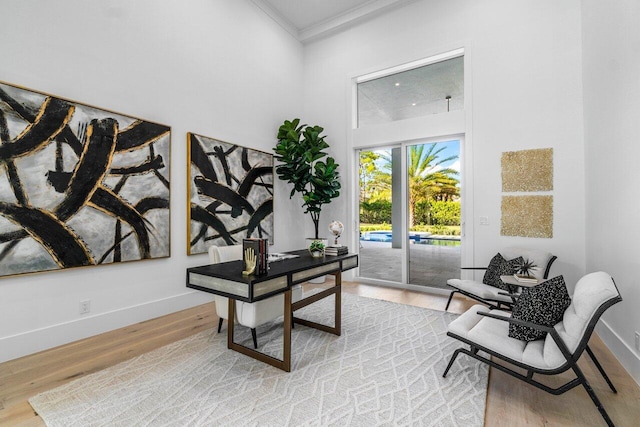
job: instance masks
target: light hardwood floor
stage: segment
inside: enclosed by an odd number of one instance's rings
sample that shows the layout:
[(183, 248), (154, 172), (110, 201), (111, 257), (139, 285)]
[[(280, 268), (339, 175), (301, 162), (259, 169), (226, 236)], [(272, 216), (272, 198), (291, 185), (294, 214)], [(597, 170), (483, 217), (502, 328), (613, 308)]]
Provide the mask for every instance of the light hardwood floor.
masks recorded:
[[(26, 400), (31, 396), (162, 346), (206, 329), (210, 329), (217, 325), (214, 304), (210, 303), (49, 350), (0, 364), (0, 426), (40, 426), (45, 425)], [(491, 368), (485, 417), (485, 426), (601, 426), (605, 423), (583, 388), (576, 388), (560, 396), (553, 396)], [(619, 392), (613, 394), (586, 355), (581, 358), (580, 365), (613, 421), (620, 427), (640, 425), (640, 388), (596, 335), (595, 335), (589, 343)], [(439, 310), (444, 310), (447, 297), (411, 291), (352, 283), (343, 283), (343, 292)], [(455, 298), (448, 311), (460, 313), (473, 305), (473, 301), (461, 297)], [(557, 378), (549, 378), (545, 383), (556, 386), (573, 377), (566, 373)], [(471, 364), (477, 362), (467, 358)]]

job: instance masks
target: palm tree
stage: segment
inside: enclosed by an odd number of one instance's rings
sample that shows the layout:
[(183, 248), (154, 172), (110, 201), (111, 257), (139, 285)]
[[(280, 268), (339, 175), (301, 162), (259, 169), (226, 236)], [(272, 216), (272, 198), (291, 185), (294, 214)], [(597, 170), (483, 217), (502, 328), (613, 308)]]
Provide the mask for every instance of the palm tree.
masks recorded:
[(430, 199), (439, 200), (449, 200), (459, 195), (458, 178), (457, 179), (458, 171), (450, 168), (444, 168), (442, 165), (459, 157), (455, 155), (440, 159), (439, 155), (445, 148), (444, 146), (438, 147), (437, 143), (423, 144), (410, 146), (408, 152), (408, 159), (409, 203), (409, 227), (411, 228), (414, 224), (414, 217), (415, 207), (418, 202), (425, 201)]
[(375, 162), (380, 157), (379, 154), (373, 151), (367, 150), (360, 153), (359, 171), (360, 187), (360, 202), (368, 202), (375, 188), (375, 174), (377, 170)]
[[(445, 148), (437, 143), (408, 146), (408, 155), (409, 213), (409, 228), (414, 226), (414, 215), (416, 204), (423, 201), (434, 200), (451, 200), (459, 196), (458, 173), (455, 169), (443, 167), (442, 165), (459, 157), (454, 155), (443, 158), (438, 157)], [(362, 152), (367, 154), (361, 158), (361, 197), (366, 194), (366, 199), (380, 199), (391, 200), (392, 163), (391, 150), (375, 151), (375, 156), (370, 152)], [(374, 158), (384, 160), (380, 168), (376, 168)], [(363, 171), (363, 166), (371, 168)]]

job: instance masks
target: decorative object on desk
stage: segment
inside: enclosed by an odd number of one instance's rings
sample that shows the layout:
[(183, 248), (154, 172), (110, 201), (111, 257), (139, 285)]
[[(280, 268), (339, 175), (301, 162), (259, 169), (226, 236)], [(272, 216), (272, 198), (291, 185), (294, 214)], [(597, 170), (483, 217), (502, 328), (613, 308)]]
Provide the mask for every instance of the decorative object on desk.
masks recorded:
[(254, 263), (254, 270), (248, 274), (254, 273), (259, 275), (267, 273), (268, 267), (268, 261), (269, 257), (268, 250), (268, 240), (264, 238), (247, 238), (243, 240), (243, 260), (246, 271), (250, 270), (250, 264)]
[(338, 241), (339, 237), (340, 237), (344, 230), (344, 226), (343, 225), (340, 221), (334, 220), (329, 225), (329, 230), (334, 236), (334, 246), (339, 246)]
[(298, 258), (300, 256), (299, 255), (283, 253), (270, 253), (268, 258), (268, 262), (276, 262), (288, 259)]
[(313, 257), (321, 257), (324, 255), (325, 249), (325, 245), (323, 241), (321, 240), (313, 240), (308, 249), (310, 253)]
[(243, 275), (250, 275), (254, 273), (256, 268), (256, 256), (255, 252), (253, 248), (248, 248), (244, 250), (243, 259), (244, 265), (244, 269), (242, 272)]
[(348, 252), (348, 247), (346, 246), (337, 246), (333, 245), (331, 246), (327, 246), (325, 249), (325, 255), (331, 256), (335, 256), (346, 255)]
[[(48, 425), (72, 426), (107, 425), (183, 425), (187, 424), (232, 426), (247, 425), (343, 425), (366, 426), (402, 424), (429, 426), (455, 425), (469, 427), (483, 427), (489, 368), (487, 364), (469, 364), (466, 360), (457, 361), (449, 379), (442, 377), (442, 371), (456, 341), (446, 336), (447, 325), (459, 315), (342, 293), (342, 336), (329, 336), (317, 329), (297, 326), (293, 332), (296, 352), (292, 360), (292, 372), (288, 373), (228, 349), (226, 334), (214, 334), (206, 330), (106, 369), (76, 379), (30, 398), (29, 402)], [(265, 351), (271, 357), (282, 358), (282, 319), (256, 327)], [(333, 311), (332, 299), (325, 299), (300, 310), (295, 314), (315, 322), (325, 323)], [(250, 347), (252, 340), (249, 328), (237, 328), (236, 340)], [(428, 325), (417, 332), (416, 325)]]
[(188, 155), (188, 239), (187, 254), (205, 253), (210, 245), (220, 246), (237, 244), (241, 238), (249, 237), (268, 238), (273, 244), (273, 155), (263, 152), (199, 135), (187, 133)]
[(3, 171), (0, 181), (0, 276), (65, 269), (75, 267), (108, 264), (170, 256), (170, 175), (171, 127), (0, 82), (0, 161)]
[(274, 149), (276, 154), (274, 158), (282, 163), (274, 167), (279, 178), (293, 185), (290, 195), (291, 199), (297, 191), (302, 196), (304, 213), (309, 213), (314, 225), (315, 239), (319, 239), (319, 219), (323, 204), (331, 203), (331, 200), (339, 196), (341, 185), (339, 180), (338, 165), (324, 150), (329, 147), (321, 134), (324, 129), (319, 126), (300, 125), (300, 118), (290, 121), (286, 120), (280, 127), (278, 133), (278, 143)]

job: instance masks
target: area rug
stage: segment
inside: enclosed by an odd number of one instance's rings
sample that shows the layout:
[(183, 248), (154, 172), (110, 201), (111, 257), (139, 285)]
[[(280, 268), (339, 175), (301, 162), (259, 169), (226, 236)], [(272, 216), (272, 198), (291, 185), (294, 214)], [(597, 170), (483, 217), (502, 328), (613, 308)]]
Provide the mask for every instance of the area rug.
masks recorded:
[[(459, 358), (447, 378), (441, 378), (448, 360), (459, 343), (445, 335), (447, 326), (457, 315), (347, 294), (343, 294), (342, 336), (336, 336), (297, 324), (292, 334), (292, 371), (287, 373), (226, 348), (226, 334), (208, 330), (33, 397), (28, 401), (48, 426), (372, 426), (380, 425), (483, 426), (488, 372), (487, 364), (475, 363), (468, 358)], [(258, 329), (260, 350), (277, 356), (281, 351), (281, 325), (274, 323)], [(332, 325), (333, 296), (297, 312), (297, 316)], [(239, 327), (242, 342), (251, 343), (250, 332)]]

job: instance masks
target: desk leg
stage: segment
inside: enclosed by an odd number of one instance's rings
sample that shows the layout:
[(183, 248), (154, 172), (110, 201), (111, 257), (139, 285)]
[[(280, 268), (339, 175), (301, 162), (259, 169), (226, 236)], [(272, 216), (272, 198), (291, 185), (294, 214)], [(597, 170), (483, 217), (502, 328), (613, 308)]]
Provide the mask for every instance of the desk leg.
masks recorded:
[(227, 344), (229, 349), (231, 349), (234, 342), (234, 337), (235, 313), (236, 302), (233, 298), (228, 298), (228, 329)]
[(290, 373), (291, 367), (291, 355), (292, 303), (291, 291), (289, 288), (284, 294), (283, 356), (283, 360), (280, 360), (253, 349), (234, 342), (233, 331), (234, 333), (233, 320), (235, 317), (235, 300), (229, 298), (229, 308), (228, 337), (228, 348)]
[(339, 336), (341, 335), (341, 271), (332, 274), (335, 276), (335, 284), (333, 287), (326, 289), (311, 296), (303, 299), (293, 304), (292, 310), (295, 311), (314, 303), (331, 295), (335, 295), (335, 304), (334, 313), (335, 318), (333, 327), (321, 324), (308, 320), (295, 317), (294, 320), (295, 323), (316, 329), (326, 332), (332, 333)]
[(341, 271), (338, 271), (335, 275), (335, 281), (337, 289), (335, 296), (335, 323), (336, 335), (341, 336)]

